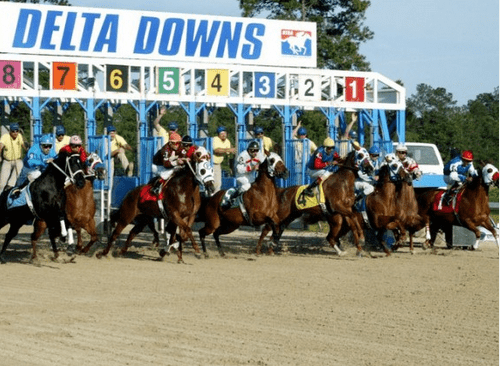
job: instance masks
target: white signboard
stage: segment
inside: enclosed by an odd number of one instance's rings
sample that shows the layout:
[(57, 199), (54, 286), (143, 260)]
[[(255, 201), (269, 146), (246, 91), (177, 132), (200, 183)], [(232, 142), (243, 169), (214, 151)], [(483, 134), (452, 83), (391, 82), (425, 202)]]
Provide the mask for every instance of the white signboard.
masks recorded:
[(259, 65), (266, 66), (316, 67), (316, 23), (247, 18), (120, 10), (0, 2), (0, 16), (2, 27), (2, 37), (0, 37), (0, 52), (45, 55), (61, 55), (85, 57), (187, 61), (192, 62)]

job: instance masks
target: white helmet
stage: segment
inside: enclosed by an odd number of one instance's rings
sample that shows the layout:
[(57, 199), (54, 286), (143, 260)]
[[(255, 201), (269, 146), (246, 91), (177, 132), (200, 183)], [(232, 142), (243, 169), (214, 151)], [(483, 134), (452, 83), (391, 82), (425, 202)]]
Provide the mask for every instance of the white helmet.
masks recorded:
[(399, 143), (396, 148), (396, 151), (402, 151), (407, 152), (407, 148), (404, 144), (400, 143)]

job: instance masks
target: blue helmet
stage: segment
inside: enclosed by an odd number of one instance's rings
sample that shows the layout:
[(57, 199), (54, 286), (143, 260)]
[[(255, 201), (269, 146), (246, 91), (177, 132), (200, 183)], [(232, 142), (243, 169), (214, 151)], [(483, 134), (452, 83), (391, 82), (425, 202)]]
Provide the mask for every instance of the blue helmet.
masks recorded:
[(17, 123), (11, 123), (10, 126), (10, 131), (19, 131), (19, 124)]
[(46, 134), (42, 136), (39, 143), (41, 144), (39, 145), (44, 145), (48, 144), (52, 145), (52, 139), (50, 135), (48, 134)]
[(107, 127), (107, 131), (108, 133), (112, 132), (116, 132), (116, 127), (112, 126), (114, 125), (110, 125)]
[(259, 134), (264, 133), (264, 129), (262, 127), (258, 126), (259, 127), (255, 127), (254, 132), (255, 134)]
[(349, 133), (349, 136), (353, 139), (355, 139), (357, 137), (357, 133), (355, 131), (351, 130)]
[(65, 135), (66, 131), (64, 127), (65, 126), (59, 125), (57, 126), (56, 127), (55, 133), (57, 137), (57, 135)]
[(373, 146), (369, 149), (369, 154), (374, 155), (380, 155), (380, 150), (378, 146), (375, 145)]
[(303, 135), (307, 135), (307, 129), (303, 127), (300, 127), (297, 132), (298, 137), (299, 136)]
[(227, 131), (225, 127), (223, 126), (219, 126), (216, 131), (218, 135), (219, 134), (222, 132), (226, 132)]
[(177, 123), (178, 122), (173, 121), (168, 124), (168, 129), (171, 131), (176, 131), (179, 127)]

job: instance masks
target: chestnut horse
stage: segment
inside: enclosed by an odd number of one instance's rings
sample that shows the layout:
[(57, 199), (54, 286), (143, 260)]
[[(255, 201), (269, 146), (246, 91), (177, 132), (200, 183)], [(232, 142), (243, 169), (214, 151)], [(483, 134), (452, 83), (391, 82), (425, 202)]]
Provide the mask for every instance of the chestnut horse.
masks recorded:
[[(125, 254), (133, 238), (155, 217), (162, 217), (171, 222), (170, 227), (179, 227), (182, 241), (190, 239), (197, 257), (201, 254), (190, 228), (193, 224), (201, 203), (199, 183), (203, 183), (206, 189), (211, 193), (214, 189), (213, 171), (207, 160), (206, 150), (203, 148), (193, 154), (193, 159), (185, 164), (182, 169), (174, 173), (162, 189), (161, 195), (162, 199), (142, 199), (144, 191), (149, 191), (150, 185), (142, 185), (129, 192), (124, 199), (118, 211), (113, 214), (111, 221), (117, 223), (116, 227), (109, 238), (107, 247), (101, 252), (97, 254), (98, 258), (108, 254), (113, 244), (125, 227), (138, 217), (140, 220), (130, 232), (126, 242), (119, 254)], [(178, 262), (183, 262), (182, 255), (182, 245), (178, 253)], [(89, 246), (83, 248), (82, 253), (87, 253)]]
[[(77, 241), (76, 252), (80, 253), (83, 248), (82, 234), (81, 231), (83, 227), (91, 237), (90, 241), (88, 245), (90, 247), (98, 240), (98, 236), (95, 223), (95, 215), (96, 207), (94, 197), (93, 183), (94, 179), (104, 180), (106, 176), (106, 169), (101, 159), (97, 153), (90, 153), (86, 162), (87, 168), (86, 181), (84, 186), (81, 190), (72, 185), (65, 188), (66, 198), (65, 211), (67, 220), (71, 226), (67, 229), (70, 237), (68, 244), (72, 244), (72, 226), (77, 233)], [(47, 225), (44, 221), (37, 218), (34, 223), (34, 231), (32, 236), (33, 246), (45, 230)]]
[(274, 180), (275, 177), (286, 179), (288, 176), (288, 170), (280, 156), (275, 153), (266, 151), (266, 159), (261, 163), (256, 180), (251, 186), (249, 190), (243, 193), (241, 197), (245, 212), (239, 207), (225, 209), (221, 207), (221, 202), (226, 192), (223, 190), (218, 192), (208, 200), (200, 211), (200, 215), (205, 221), (205, 226), (199, 230), (200, 239), (204, 253), (206, 252), (205, 236), (213, 234), (216, 243), (221, 256), (225, 256), (218, 236), (228, 234), (232, 232), (242, 225), (257, 226), (264, 224), (269, 224), (273, 230), (273, 237), (276, 245), (279, 239), (278, 234), (278, 228), (280, 221), (277, 213), (279, 207)]
[[(10, 223), (10, 228), (6, 235), (0, 254), (0, 262), (4, 262), (2, 257), (11, 241), (17, 234), (20, 228), (30, 220), (36, 217), (46, 222), (49, 229), (49, 236), (53, 252), (57, 259), (58, 251), (56, 244), (56, 238), (61, 235), (66, 236), (64, 223), (65, 193), (64, 187), (67, 182), (74, 184), (78, 190), (86, 184), (83, 172), (83, 165), (78, 154), (61, 153), (44, 171), (40, 176), (23, 189), (21, 194), (25, 199), (24, 204), (17, 206), (10, 203), (10, 190), (4, 190), (0, 196), (0, 229)], [(35, 260), (37, 256), (36, 249), (36, 241), (33, 233), (31, 237), (33, 250), (31, 260)]]
[[(324, 209), (319, 205), (303, 209), (298, 207), (295, 199), (300, 186), (294, 186), (286, 188), (276, 188), (279, 206), (278, 211), (278, 216), (280, 221), (278, 237), (280, 237), (287, 226), (296, 219), (304, 215), (304, 221), (308, 223), (314, 223), (321, 220), (326, 220), (329, 225), (329, 231), (327, 238), (330, 245), (336, 250), (340, 256), (343, 252), (338, 248), (339, 238), (346, 233), (345, 230), (341, 233), (341, 228), (345, 218), (347, 226), (354, 234), (354, 238), (359, 254), (363, 250), (360, 241), (364, 242), (364, 234), (358, 222), (355, 218), (352, 209), (355, 197), (354, 189), (355, 173), (355, 151), (353, 151), (346, 157), (345, 161), (339, 164), (340, 169), (329, 177), (323, 184), (323, 189), (325, 197), (325, 202)], [(264, 239), (271, 230), (271, 226), (267, 223), (263, 229), (256, 248), (256, 255), (261, 254), (261, 247)], [(272, 254), (272, 247), (269, 247), (269, 253)]]
[[(481, 234), (477, 226), (482, 226), (492, 233), (498, 245), (498, 237), (494, 225), (490, 216), (488, 193), (491, 185), (499, 186), (499, 176), (498, 169), (491, 164), (484, 164), (483, 168), (479, 172), (478, 176), (473, 178), (465, 183), (458, 194), (459, 202), (454, 208), (446, 207), (439, 209), (438, 202), (439, 196), (444, 190), (440, 189), (427, 191), (418, 196), (419, 213), (424, 219), (426, 227), (426, 238), (428, 238), (425, 245), (433, 248), (437, 234), (440, 229), (444, 231), (448, 249), (453, 245), (451, 241), (453, 225), (463, 226), (476, 234), (476, 241), (471, 249), (477, 249)], [(410, 245), (412, 245), (412, 239), (410, 236)], [(427, 231), (430, 230), (430, 239)]]

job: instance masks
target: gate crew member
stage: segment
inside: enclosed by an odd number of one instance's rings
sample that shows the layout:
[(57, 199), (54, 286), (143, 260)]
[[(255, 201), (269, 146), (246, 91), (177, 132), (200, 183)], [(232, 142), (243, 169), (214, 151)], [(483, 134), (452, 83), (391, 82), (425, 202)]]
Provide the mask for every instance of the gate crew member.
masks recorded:
[(19, 175), (23, 167), (22, 152), (27, 150), (23, 137), (19, 132), (20, 128), (18, 123), (10, 123), (9, 133), (2, 135), (0, 141), (0, 153), (3, 160), (0, 176), (0, 192), (2, 192), (7, 185), (14, 186)]
[(313, 189), (326, 179), (338, 169), (337, 165), (339, 156), (337, 152), (334, 151), (335, 143), (333, 139), (328, 136), (324, 141), (322, 146), (321, 146), (313, 153), (308, 162), (307, 167), (307, 171), (310, 177), (314, 179), (304, 190), (302, 193), (302, 200), (304, 203), (304, 194), (310, 197), (314, 197)]
[(222, 172), (221, 165), (224, 160), (225, 156), (236, 153), (236, 149), (231, 147), (231, 143), (227, 136), (227, 129), (223, 126), (219, 126), (217, 129), (217, 135), (213, 139), (213, 153), (214, 177), (215, 181), (214, 182), (216, 192), (221, 189), (222, 181)]
[(55, 131), (56, 138), (55, 145), (55, 149), (56, 153), (59, 153), (59, 150), (64, 146), (68, 145), (70, 142), (70, 136), (65, 135), (66, 131), (64, 127), (61, 125), (57, 125)]

